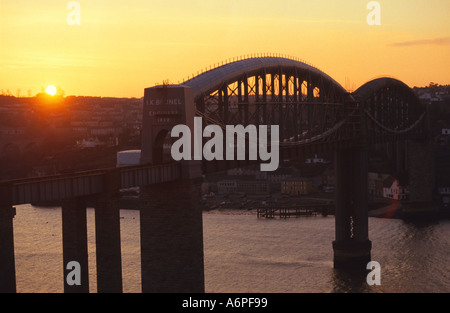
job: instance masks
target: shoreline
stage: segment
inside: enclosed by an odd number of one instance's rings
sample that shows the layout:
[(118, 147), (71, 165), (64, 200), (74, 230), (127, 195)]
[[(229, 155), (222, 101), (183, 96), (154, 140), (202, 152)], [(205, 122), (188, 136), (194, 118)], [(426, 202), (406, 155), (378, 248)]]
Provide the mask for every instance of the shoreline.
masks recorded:
[[(393, 201), (391, 203), (385, 204), (378, 203), (375, 208), (371, 209), (369, 208), (375, 204), (369, 205), (368, 217), (381, 218), (390, 218), (408, 220), (437, 219), (450, 218), (450, 209), (446, 209), (442, 208), (438, 205), (430, 203), (412, 203)], [(211, 207), (206, 206), (203, 210), (205, 212), (217, 211), (230, 212), (245, 212), (245, 215), (256, 215), (256, 209), (252, 206), (233, 207), (233, 206), (219, 206)], [(126, 197), (119, 200), (119, 206), (121, 210), (139, 210), (138, 197)], [(59, 203), (43, 203), (39, 204), (31, 204), (36, 207), (51, 207), (60, 206)], [(334, 211), (327, 214), (334, 215)], [(330, 199), (323, 199), (324, 202)]]
[(368, 215), (369, 217), (382, 218), (390, 218), (406, 220), (415, 220), (438, 219), (446, 218), (450, 217), (450, 210), (445, 210), (438, 205), (431, 203), (412, 203), (394, 201), (388, 205), (377, 208), (378, 209), (369, 210)]

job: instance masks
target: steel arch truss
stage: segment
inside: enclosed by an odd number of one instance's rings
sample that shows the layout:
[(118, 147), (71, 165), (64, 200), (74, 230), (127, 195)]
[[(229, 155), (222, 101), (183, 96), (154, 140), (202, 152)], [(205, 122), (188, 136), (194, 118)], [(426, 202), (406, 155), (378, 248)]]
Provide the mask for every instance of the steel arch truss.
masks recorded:
[(391, 137), (421, 137), (426, 135), (426, 112), (425, 107), (421, 104), (419, 99), (409, 87), (400, 81), (390, 78), (381, 78), (369, 82), (362, 86), (354, 93), (354, 97), (359, 101), (365, 118), (365, 125), (368, 139), (378, 140), (376, 139)]
[(263, 68), (249, 73), (244, 72), (230, 80), (224, 81), (213, 90), (195, 96), (197, 115), (202, 116), (206, 122), (223, 126), (240, 124), (247, 125), (280, 125), (280, 141), (284, 144), (297, 144), (323, 140), (326, 138), (330, 140), (356, 105), (348, 94), (334, 81), (325, 76), (306, 69), (280, 66), (276, 68)]
[(204, 125), (211, 124), (219, 125), (223, 128), (227, 125), (279, 125), (281, 145), (291, 146), (315, 143), (336, 145), (383, 141), (401, 138), (422, 137), (426, 135), (425, 110), (412, 90), (401, 81), (386, 77), (373, 80), (363, 85), (351, 95), (343, 87), (329, 76), (316, 68), (301, 62), (284, 58), (270, 57), (242, 59), (219, 67), (194, 77), (182, 84), (193, 88), (197, 115), (203, 117)]

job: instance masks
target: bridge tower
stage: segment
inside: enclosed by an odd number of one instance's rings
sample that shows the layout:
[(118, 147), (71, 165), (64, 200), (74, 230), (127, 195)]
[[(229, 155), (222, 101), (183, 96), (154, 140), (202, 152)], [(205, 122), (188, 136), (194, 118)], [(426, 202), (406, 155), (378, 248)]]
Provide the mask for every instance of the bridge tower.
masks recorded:
[[(141, 187), (140, 229), (141, 235), (142, 293), (170, 292), (183, 293), (187, 292), (194, 293), (204, 292), (203, 233), (202, 226), (202, 210), (200, 206), (201, 166), (200, 161), (182, 161), (182, 167), (181, 180), (173, 182), (146, 186)], [(162, 164), (163, 158), (164, 140), (174, 126), (180, 124), (188, 125), (193, 135), (195, 107), (192, 89), (186, 86), (170, 85), (164, 85), (145, 89), (144, 100), (141, 163)]]

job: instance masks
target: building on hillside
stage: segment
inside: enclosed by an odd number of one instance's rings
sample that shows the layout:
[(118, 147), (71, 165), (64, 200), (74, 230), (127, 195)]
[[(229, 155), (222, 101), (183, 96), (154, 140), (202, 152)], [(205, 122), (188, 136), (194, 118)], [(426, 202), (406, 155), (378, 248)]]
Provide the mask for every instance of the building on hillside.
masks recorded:
[(265, 180), (253, 180), (251, 179), (247, 180), (231, 179), (222, 180), (217, 182), (217, 190), (219, 194), (245, 193), (246, 194), (265, 194), (270, 193), (270, 183)]
[(393, 176), (389, 176), (384, 180), (383, 185), (383, 194), (384, 198), (387, 198), (395, 200), (407, 200), (409, 197), (409, 189), (405, 181), (401, 181)]
[(80, 148), (92, 148), (105, 145), (105, 143), (101, 141), (97, 138), (90, 138), (88, 139), (83, 139), (79, 141), (77, 141), (77, 146)]
[(268, 181), (264, 180), (246, 180), (244, 181), (237, 181), (237, 188), (238, 192), (243, 192), (247, 194), (266, 194), (270, 193), (270, 184)]
[(217, 189), (219, 194), (226, 194), (233, 193), (237, 192), (237, 185), (236, 180), (223, 180), (217, 182)]
[(294, 177), (299, 177), (297, 176), (301, 173), (294, 167), (289, 166), (287, 167), (279, 167), (276, 171), (267, 173), (267, 180), (270, 184), (271, 185), (271, 189), (278, 192), (281, 191), (281, 185), (282, 181), (293, 178)]
[(312, 180), (307, 179), (303, 178), (291, 178), (289, 179), (285, 179), (281, 181), (281, 193), (287, 195), (295, 196), (304, 195), (312, 193), (314, 189), (313, 186)]

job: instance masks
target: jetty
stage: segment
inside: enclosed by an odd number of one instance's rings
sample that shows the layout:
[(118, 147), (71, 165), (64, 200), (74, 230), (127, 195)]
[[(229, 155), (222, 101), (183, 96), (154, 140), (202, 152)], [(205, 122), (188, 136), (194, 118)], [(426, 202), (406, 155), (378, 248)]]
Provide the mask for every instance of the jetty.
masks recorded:
[(257, 218), (273, 218), (277, 217), (282, 218), (286, 218), (306, 216), (312, 216), (321, 215), (326, 216), (334, 213), (334, 204), (327, 203), (329, 204), (314, 204), (302, 205), (280, 206), (262, 206), (257, 208)]

